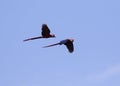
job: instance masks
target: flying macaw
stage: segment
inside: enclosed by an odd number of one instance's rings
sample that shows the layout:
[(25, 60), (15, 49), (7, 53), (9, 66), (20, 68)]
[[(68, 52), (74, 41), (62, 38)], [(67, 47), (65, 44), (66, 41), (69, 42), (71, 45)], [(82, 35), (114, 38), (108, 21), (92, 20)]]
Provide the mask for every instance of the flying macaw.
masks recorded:
[(70, 53), (72, 53), (74, 50), (74, 45), (73, 44), (74, 40), (72, 39), (64, 39), (66, 40), (62, 40), (58, 43), (53, 44), (46, 46), (42, 47), (44, 48), (51, 47), (51, 46), (60, 45), (64, 44), (67, 48)]
[(26, 41), (33, 40), (43, 38), (51, 38), (56, 36), (54, 34), (50, 34), (50, 30), (47, 25), (48, 24), (42, 24), (42, 29), (41, 27), (42, 30), (41, 35), (43, 36), (41, 36), (30, 38), (24, 40), (22, 41)]

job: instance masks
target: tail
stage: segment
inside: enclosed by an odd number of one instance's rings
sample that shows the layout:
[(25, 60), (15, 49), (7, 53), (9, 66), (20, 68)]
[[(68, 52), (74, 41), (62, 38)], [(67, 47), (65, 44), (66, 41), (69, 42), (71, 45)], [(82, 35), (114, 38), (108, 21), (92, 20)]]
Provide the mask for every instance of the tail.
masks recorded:
[(57, 44), (52, 44), (47, 46), (43, 46), (43, 48), (45, 48), (55, 46), (61, 44), (59, 43), (55, 43)]
[(38, 37), (29, 38), (22, 41), (26, 42), (24, 41), (26, 41), (38, 39), (42, 38), (44, 37), (40, 36)]

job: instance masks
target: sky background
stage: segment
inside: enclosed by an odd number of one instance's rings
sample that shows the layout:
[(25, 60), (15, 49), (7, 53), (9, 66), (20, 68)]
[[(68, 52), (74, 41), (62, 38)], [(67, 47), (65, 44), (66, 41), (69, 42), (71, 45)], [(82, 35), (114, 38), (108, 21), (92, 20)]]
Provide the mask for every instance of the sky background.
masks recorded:
[[(120, 0), (0, 0), (0, 43), (0, 86), (120, 86)], [(56, 36), (56, 38), (45, 39), (41, 39), (27, 42), (22, 41), (27, 38), (41, 35), (41, 24), (46, 23), (50, 29), (52, 34), (53, 32)], [(67, 38), (74, 38), (74, 46), (75, 50), (73, 53), (69, 53), (64, 45), (59, 45), (54, 47), (48, 48), (43, 48), (41, 47), (47, 45), (55, 43)]]

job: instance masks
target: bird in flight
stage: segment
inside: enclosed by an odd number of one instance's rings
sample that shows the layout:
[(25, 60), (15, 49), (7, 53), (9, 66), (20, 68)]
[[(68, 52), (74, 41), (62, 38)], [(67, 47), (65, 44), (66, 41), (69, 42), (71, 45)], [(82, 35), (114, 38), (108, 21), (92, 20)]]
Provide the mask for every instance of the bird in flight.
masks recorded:
[(42, 29), (41, 36), (30, 38), (24, 40), (22, 41), (26, 41), (33, 40), (43, 38), (52, 38), (56, 36), (54, 34), (50, 34), (50, 30), (47, 25), (48, 24), (42, 24), (42, 28), (40, 29)]
[(64, 39), (66, 40), (62, 40), (58, 43), (53, 44), (46, 46), (42, 47), (44, 48), (51, 47), (51, 46), (60, 45), (64, 44), (67, 48), (70, 53), (72, 53), (74, 50), (73, 40), (74, 41), (73, 39)]

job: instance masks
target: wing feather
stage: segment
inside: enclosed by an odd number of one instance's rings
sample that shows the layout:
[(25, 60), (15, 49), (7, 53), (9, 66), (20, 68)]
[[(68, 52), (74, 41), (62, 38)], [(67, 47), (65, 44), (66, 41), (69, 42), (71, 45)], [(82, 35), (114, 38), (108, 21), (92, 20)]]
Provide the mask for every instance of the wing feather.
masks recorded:
[(46, 24), (43, 24), (42, 27), (42, 36), (46, 36), (50, 35), (50, 30)]
[(65, 43), (66, 46), (69, 52), (72, 53), (74, 50), (73, 41), (72, 43), (69, 39), (68, 42)]

